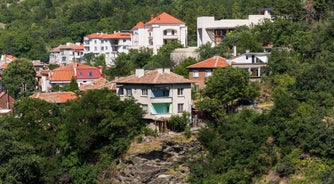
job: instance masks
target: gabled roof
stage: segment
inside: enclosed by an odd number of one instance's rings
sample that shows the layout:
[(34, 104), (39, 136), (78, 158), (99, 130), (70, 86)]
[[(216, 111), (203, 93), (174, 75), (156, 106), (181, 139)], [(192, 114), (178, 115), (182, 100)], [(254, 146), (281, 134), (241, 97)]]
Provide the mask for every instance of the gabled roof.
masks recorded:
[(220, 56), (215, 56), (211, 58), (209, 58), (205, 60), (189, 66), (186, 68), (192, 69), (209, 68), (220, 68), (228, 66), (227, 60), (224, 58)]
[(52, 81), (69, 81), (71, 80), (73, 76), (75, 76), (74, 70), (72, 65), (67, 65), (69, 66), (63, 66), (50, 71), (49, 76), (49, 80)]
[(131, 30), (139, 28), (144, 28), (145, 24), (144, 23), (140, 21), (140, 22), (137, 23)]
[(102, 75), (100, 71), (101, 70), (96, 67), (94, 67), (86, 65), (80, 64), (76, 64), (75, 68), (76, 70), (76, 79), (97, 79), (102, 77)]
[(101, 78), (97, 80), (92, 83), (90, 83), (84, 84), (80, 86), (80, 91), (84, 91), (97, 89), (101, 89), (106, 88), (110, 90), (115, 90), (116, 88), (116, 84), (112, 82), (108, 81), (104, 78)]
[(182, 76), (176, 74), (165, 69), (158, 69), (154, 70), (148, 70), (144, 71), (143, 75), (138, 75), (134, 74), (126, 77), (122, 77), (114, 80), (115, 84), (119, 83), (144, 84), (167, 84), (186, 83), (191, 83), (191, 81), (187, 79)]
[(75, 62), (71, 64), (66, 66), (62, 66), (53, 70), (52, 69), (49, 73), (49, 80), (52, 81), (69, 81), (73, 78), (71, 77), (76, 77), (76, 79), (97, 79), (101, 77), (102, 75), (99, 68), (83, 64), (80, 64)]
[(172, 16), (165, 12), (164, 12), (160, 14), (155, 17), (152, 16), (151, 20), (146, 23), (145, 25), (154, 24), (184, 24), (184, 22)]
[(73, 92), (52, 92), (48, 93), (36, 93), (29, 97), (34, 98), (40, 99), (51, 103), (64, 103), (70, 100), (73, 100), (77, 98), (77, 95)]
[(66, 45), (60, 45), (57, 47), (51, 49), (51, 52), (54, 53), (60, 52), (62, 50), (82, 50), (84, 49), (83, 45), (81, 45), (70, 43), (66, 43)]

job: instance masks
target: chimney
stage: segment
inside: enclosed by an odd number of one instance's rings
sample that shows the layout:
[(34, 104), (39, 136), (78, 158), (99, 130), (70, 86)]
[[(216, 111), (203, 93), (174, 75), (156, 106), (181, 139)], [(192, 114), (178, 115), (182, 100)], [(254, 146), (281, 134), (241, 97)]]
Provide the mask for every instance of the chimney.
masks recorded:
[(154, 20), (154, 15), (152, 13), (150, 17), (152, 21), (153, 18)]
[(135, 72), (135, 76), (139, 78), (143, 76), (144, 76), (144, 69), (136, 69)]
[(164, 73), (170, 73), (170, 68), (164, 68)]
[(159, 74), (162, 74), (163, 72), (163, 68), (158, 68), (157, 70)]

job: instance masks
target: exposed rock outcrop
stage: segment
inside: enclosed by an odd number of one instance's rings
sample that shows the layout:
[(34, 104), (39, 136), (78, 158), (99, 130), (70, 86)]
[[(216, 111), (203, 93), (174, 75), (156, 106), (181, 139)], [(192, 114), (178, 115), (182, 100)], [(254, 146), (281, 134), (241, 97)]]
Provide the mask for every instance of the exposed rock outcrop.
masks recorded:
[[(189, 162), (204, 152), (204, 149), (196, 139), (188, 139), (184, 138), (181, 140), (172, 140), (168, 138), (159, 138), (161, 139), (152, 140), (160, 145), (160, 149), (151, 150), (147, 152), (136, 153), (129, 155), (121, 160), (109, 181), (113, 183), (132, 184), (139, 184), (143, 183), (148, 184), (167, 184), (188, 183), (189, 169)], [(135, 146), (143, 146), (148, 142), (143, 142)], [(173, 135), (176, 136), (184, 136), (182, 135)]]

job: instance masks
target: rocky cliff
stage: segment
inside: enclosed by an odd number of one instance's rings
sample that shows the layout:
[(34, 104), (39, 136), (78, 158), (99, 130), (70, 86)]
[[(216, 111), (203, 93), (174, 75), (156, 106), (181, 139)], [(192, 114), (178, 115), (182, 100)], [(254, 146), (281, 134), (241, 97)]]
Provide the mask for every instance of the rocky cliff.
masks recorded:
[(143, 183), (148, 184), (165, 184), (188, 183), (189, 169), (189, 162), (204, 153), (204, 149), (195, 138), (186, 138), (181, 134), (165, 134), (158, 137), (144, 137), (140, 143), (136, 142), (132, 144), (127, 155), (123, 157), (108, 180), (109, 182), (117, 184), (119, 183), (126, 184), (139, 184)]

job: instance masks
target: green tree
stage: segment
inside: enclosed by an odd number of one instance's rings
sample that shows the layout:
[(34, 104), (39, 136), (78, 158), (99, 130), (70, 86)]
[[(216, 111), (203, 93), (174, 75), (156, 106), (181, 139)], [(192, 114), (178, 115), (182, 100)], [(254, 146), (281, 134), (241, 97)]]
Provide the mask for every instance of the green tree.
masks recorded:
[(79, 90), (78, 84), (74, 76), (71, 78), (71, 79), (68, 89), (70, 91), (74, 91), (72, 92), (77, 91)]
[(240, 98), (245, 98), (252, 99), (258, 95), (257, 91), (250, 89), (254, 86), (249, 85), (249, 73), (242, 69), (238, 68), (228, 67), (223, 68), (219, 68), (214, 70), (213, 74), (206, 83), (206, 86), (201, 93), (202, 93), (203, 97), (208, 97), (208, 98), (217, 100), (218, 104), (227, 111), (229, 111), (229, 109), (233, 104), (234, 101)]
[(177, 74), (186, 77), (184, 78), (189, 78), (189, 70), (186, 68), (189, 66), (196, 63), (196, 59), (192, 58), (188, 58), (186, 59), (179, 64), (174, 68), (173, 72)]
[(4, 86), (14, 98), (17, 98), (23, 96), (29, 96), (36, 88), (37, 83), (36, 76), (36, 72), (33, 65), (31, 61), (24, 59), (20, 58), (22, 59), (17, 59), (8, 64), (8, 68), (3, 71), (2, 79)]

